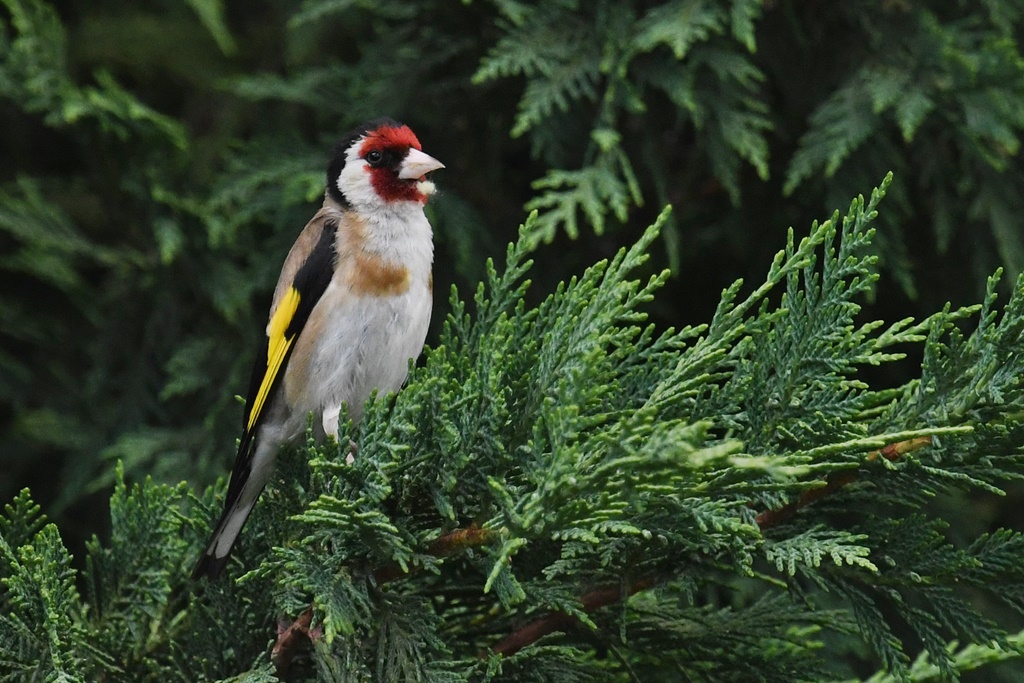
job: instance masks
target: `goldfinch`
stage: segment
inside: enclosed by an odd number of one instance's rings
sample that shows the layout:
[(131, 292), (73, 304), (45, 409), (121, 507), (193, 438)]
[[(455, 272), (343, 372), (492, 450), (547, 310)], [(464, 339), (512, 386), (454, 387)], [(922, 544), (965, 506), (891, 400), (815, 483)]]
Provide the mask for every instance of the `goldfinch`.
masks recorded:
[(406, 126), (385, 117), (367, 122), (346, 135), (337, 146), (327, 170), (327, 187), (322, 207), (303, 229), (285, 259), (273, 298), (265, 335), (251, 375), (240, 443), (222, 514), (209, 544), (193, 570), (193, 578), (219, 576), (251, 510), (269, 478), (276, 453), (282, 445), (304, 434), (310, 412), (317, 436), (337, 436), (339, 415), (344, 402), (351, 418), (357, 422), (372, 391), (397, 391), (406, 379), (409, 360), (420, 355), (427, 331), (432, 306), (432, 230), (423, 208), (435, 188), (425, 175), (445, 166), (423, 152), (415, 134)]

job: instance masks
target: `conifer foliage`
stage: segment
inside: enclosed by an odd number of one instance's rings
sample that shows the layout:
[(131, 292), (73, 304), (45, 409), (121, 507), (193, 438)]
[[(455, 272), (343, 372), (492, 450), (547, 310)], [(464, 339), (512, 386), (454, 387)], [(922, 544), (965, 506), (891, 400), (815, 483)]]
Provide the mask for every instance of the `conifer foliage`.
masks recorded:
[[(218, 486), (196, 498), (187, 485), (126, 484), (121, 472), (111, 503), (112, 538), (90, 542), (80, 577), (59, 535), (25, 491), (7, 506), (0, 531), (3, 571), (0, 647), (3, 680), (283, 680), (672, 680), (824, 680), (841, 675), (833, 660), (867, 646), (876, 662), (898, 680), (924, 679), (927, 670), (953, 680), (964, 670), (1016, 655), (1020, 642), (997, 615), (1024, 608), (1024, 536), (1005, 528), (954, 544), (931, 501), (966, 489), (996, 494), (1023, 475), (1024, 278), (1002, 307), (991, 294), (981, 306), (943, 310), (923, 321), (861, 322), (859, 301), (876, 277), (868, 248), (883, 187), (785, 244), (758, 287), (730, 286), (708, 325), (658, 331), (643, 314), (667, 273), (636, 279), (666, 214), (634, 245), (559, 286), (535, 307), (525, 305), (533, 215), (499, 269), (491, 264), (469, 307), (455, 289), (440, 339), (400, 393), (374, 399), (358, 427), (349, 426), (340, 446), (311, 443), (288, 452), (252, 520), (225, 582), (188, 583), (188, 568), (217, 514)], [(875, 389), (860, 377), (863, 367), (896, 361), (914, 344), (924, 349), (921, 377), (895, 389)], [(360, 444), (355, 462), (346, 465), (348, 437)]]

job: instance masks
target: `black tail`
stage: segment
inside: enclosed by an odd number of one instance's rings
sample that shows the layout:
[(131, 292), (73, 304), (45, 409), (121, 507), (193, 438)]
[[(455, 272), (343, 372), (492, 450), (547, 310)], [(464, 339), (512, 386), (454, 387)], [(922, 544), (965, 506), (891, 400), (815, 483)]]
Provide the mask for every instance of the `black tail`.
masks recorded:
[[(192, 579), (197, 580), (204, 576), (210, 580), (214, 580), (220, 576), (229, 559), (231, 553), (263, 487), (247, 478), (241, 487), (233, 491), (229, 489), (228, 499), (211, 539), (192, 572)], [(259, 486), (254, 495), (246, 490), (246, 485)]]
[(218, 558), (211, 554), (204, 553), (197, 563), (192, 573), (191, 577), (194, 582), (204, 577), (211, 581), (217, 579), (222, 573), (228, 561), (230, 555)]

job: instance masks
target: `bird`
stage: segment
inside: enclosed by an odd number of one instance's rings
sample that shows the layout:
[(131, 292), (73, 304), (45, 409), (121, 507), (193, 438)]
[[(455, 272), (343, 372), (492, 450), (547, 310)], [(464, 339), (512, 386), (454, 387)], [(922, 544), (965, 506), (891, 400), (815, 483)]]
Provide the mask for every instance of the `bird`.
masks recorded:
[(436, 189), (426, 175), (445, 166), (425, 152), (411, 128), (384, 116), (364, 123), (346, 134), (336, 146), (327, 168), (327, 186), (321, 207), (301, 232), (285, 258), (273, 296), (268, 321), (249, 382), (241, 436), (222, 514), (205, 549), (194, 568), (192, 578), (216, 579), (223, 571), (244, 524), (271, 474), (278, 449), (304, 434), (311, 414), (316, 438), (337, 437), (343, 403), (354, 423), (362, 417), (363, 405), (375, 389), (382, 394), (399, 390), (406, 380), (410, 360), (419, 356), (426, 338), (432, 306), (433, 233), (423, 208)]

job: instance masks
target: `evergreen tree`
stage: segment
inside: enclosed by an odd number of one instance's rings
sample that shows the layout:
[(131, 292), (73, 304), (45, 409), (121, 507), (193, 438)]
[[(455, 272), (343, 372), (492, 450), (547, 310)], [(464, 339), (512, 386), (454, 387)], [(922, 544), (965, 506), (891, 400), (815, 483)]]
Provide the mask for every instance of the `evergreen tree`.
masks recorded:
[[(500, 271), (492, 266), (475, 294), (473, 314), (455, 290), (440, 339), (400, 393), (374, 399), (357, 429), (349, 423), (338, 444), (310, 444), (287, 453), (228, 570), (237, 580), (190, 585), (187, 570), (217, 514), (217, 487), (196, 498), (187, 485), (125, 484), (121, 470), (111, 503), (112, 539), (90, 541), (78, 591), (71, 555), (25, 490), (9, 506), (0, 533), (4, 569), (0, 645), (6, 680), (676, 680), (826, 680), (844, 673), (833, 662), (866, 644), (887, 673), (901, 680), (955, 679), (960, 671), (1017, 655), (1022, 634), (1008, 632), (997, 610), (1024, 608), (1024, 535), (1004, 528), (956, 544), (946, 537), (949, 523), (931, 502), (957, 491), (996, 492), (1023, 476), (1024, 276), (1001, 311), (996, 305), (997, 273), (981, 306), (943, 310), (922, 321), (858, 322), (859, 300), (872, 287), (871, 224), (884, 187), (797, 238), (792, 233), (759, 287), (728, 287), (709, 325), (662, 330), (644, 322), (643, 310), (668, 273), (634, 279), (667, 213), (637, 244), (560, 286), (534, 308), (524, 304), (536, 216), (528, 221)], [(924, 347), (920, 377), (896, 389), (874, 389), (859, 376), (863, 367), (896, 361), (914, 344)], [(346, 465), (349, 437), (359, 444), (358, 458)], [(278, 634), (277, 619), (298, 619)]]

